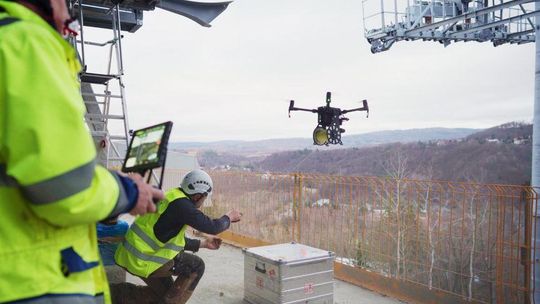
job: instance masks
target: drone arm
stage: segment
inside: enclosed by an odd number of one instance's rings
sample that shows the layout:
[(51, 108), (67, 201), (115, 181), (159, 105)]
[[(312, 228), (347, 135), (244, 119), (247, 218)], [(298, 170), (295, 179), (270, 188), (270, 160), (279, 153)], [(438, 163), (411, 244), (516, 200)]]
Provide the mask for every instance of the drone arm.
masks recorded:
[(293, 111), (305, 111), (315, 113), (317, 113), (317, 110), (315, 109), (307, 109), (294, 107), (294, 100), (291, 100), (290, 103), (288, 111), (290, 118), (290, 112)]
[(350, 112), (359, 111), (366, 111), (367, 113), (368, 118), (369, 116), (369, 107), (367, 101), (368, 100), (363, 100), (363, 107), (359, 108), (356, 108), (348, 110), (343, 110), (342, 109), (341, 114), (345, 114)]
[(317, 113), (317, 110), (315, 109), (311, 109), (297, 108), (295, 107), (290, 110), (297, 111), (304, 111), (308, 112)]

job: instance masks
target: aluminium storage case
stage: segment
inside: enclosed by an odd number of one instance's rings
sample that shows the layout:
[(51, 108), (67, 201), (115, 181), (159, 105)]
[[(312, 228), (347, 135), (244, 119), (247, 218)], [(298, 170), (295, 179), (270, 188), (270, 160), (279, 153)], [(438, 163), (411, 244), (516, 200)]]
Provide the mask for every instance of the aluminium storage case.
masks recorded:
[(333, 276), (333, 269), (334, 253), (296, 243), (281, 244), (244, 249), (244, 299), (248, 302), (254, 304), (288, 304), (299, 303), (332, 304), (334, 287)]

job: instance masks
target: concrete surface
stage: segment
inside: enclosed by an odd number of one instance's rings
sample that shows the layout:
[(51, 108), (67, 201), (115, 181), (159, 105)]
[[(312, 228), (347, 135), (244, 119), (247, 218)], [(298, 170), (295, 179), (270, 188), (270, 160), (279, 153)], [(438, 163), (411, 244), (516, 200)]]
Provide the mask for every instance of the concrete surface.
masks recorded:
[[(205, 273), (188, 304), (212, 304), (216, 303), (233, 304), (247, 304), (243, 300), (243, 294), (244, 280), (243, 271), (244, 265), (243, 254), (241, 249), (225, 244), (218, 250), (214, 251), (205, 249), (201, 249), (197, 254), (204, 259), (206, 266)], [(334, 304), (356, 304), (367, 303), (387, 304), (404, 303), (399, 301), (339, 280), (335, 280), (334, 299)], [(128, 281), (139, 284), (144, 284), (141, 280), (128, 274)]]

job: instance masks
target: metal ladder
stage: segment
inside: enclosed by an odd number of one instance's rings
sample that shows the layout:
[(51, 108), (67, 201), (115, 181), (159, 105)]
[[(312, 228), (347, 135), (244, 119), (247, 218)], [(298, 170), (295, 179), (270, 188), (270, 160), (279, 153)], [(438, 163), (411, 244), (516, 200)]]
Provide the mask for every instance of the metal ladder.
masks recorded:
[[(129, 137), (129, 128), (124, 84), (122, 78), (124, 73), (123, 69), (122, 46), (121, 42), (120, 9), (118, 5), (108, 9), (107, 13), (111, 15), (113, 39), (102, 43), (85, 40), (84, 31), (84, 14), (85, 4), (80, 0), (73, 0), (71, 4), (72, 11), (78, 11), (81, 27), (80, 34), (76, 42), (78, 52), (83, 68), (80, 75), (81, 85), (81, 92), (87, 111), (85, 119), (96, 145), (99, 162), (108, 168), (117, 168), (121, 167), (127, 148)], [(104, 48), (108, 48), (107, 70), (102, 73), (88, 72), (86, 47), (98, 47), (102, 53)]]

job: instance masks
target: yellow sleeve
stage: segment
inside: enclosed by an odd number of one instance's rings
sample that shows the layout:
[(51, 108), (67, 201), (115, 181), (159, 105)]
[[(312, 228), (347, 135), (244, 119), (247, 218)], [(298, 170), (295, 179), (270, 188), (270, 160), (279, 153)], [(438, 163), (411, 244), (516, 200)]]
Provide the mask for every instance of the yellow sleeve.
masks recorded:
[(36, 215), (55, 225), (66, 226), (95, 222), (124, 211), (128, 204), (122, 185), (116, 175), (97, 165), (95, 161), (96, 153), (92, 139), (84, 122), (84, 107), (75, 73), (70, 69), (69, 60), (76, 60), (68, 47), (51, 32), (30, 23), (21, 21), (10, 26), (11, 33), (0, 36), (0, 87), (0, 105), (6, 110), (2, 112), (4, 124), (0, 126), (0, 164), (4, 158), (5, 174), (18, 188)]

